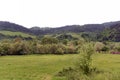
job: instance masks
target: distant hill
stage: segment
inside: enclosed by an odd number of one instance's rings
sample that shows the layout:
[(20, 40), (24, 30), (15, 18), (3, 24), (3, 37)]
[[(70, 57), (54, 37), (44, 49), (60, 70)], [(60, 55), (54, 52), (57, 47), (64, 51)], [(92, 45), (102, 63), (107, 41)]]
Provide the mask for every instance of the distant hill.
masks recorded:
[(47, 34), (51, 34), (64, 33), (72, 32), (73, 33), (87, 32), (96, 32), (101, 31), (106, 27), (104, 25), (100, 24), (89, 24), (85, 25), (81, 25), (83, 26), (77, 25), (69, 25), (56, 28), (39, 28), (37, 27), (31, 28), (31, 30), (37, 33), (38, 35), (39, 33), (44, 35)]
[(100, 32), (104, 30), (106, 28), (108, 28), (115, 25), (116, 24), (120, 24), (120, 21), (117, 21), (113, 22), (108, 22), (101, 24), (92, 24), (78, 25), (68, 25), (56, 28), (43, 28), (35, 27), (30, 29), (32, 30), (38, 34), (40, 33), (41, 34), (51, 34), (62, 33), (75, 32), (73, 33), (87, 32)]
[[(77, 25), (68, 25), (56, 28), (52, 28), (48, 27), (43, 28), (37, 27), (27, 28), (23, 26), (13, 23), (4, 21), (0, 21), (0, 31), (9, 31), (16, 32), (20, 32), (28, 34), (37, 36), (50, 35), (70, 33), (78, 33), (83, 34), (82, 36), (86, 38), (92, 38), (89, 40), (109, 40), (116, 41), (120, 41), (120, 21), (110, 22), (108, 22), (100, 24), (93, 24)], [(4, 36), (2, 32), (1, 35), (0, 33), (1, 37), (4, 37), (5, 35)], [(62, 37), (64, 37), (63, 35)], [(92, 39), (93, 38), (95, 39)]]
[[(108, 22), (100, 24), (92, 24), (78, 25), (71, 25), (65, 26), (58, 28), (51, 29), (51, 32), (76, 32), (74, 33), (85, 32), (100, 32), (104, 30), (106, 28), (112, 27), (113, 26), (117, 24), (120, 24), (120, 21), (116, 21), (114, 22)], [(54, 31), (52, 31), (52, 30), (53, 30)]]
[(56, 28), (52, 28), (46, 27), (45, 28), (35, 27), (30, 28), (30, 29), (20, 25), (14, 23), (2, 21), (0, 21), (0, 30), (14, 31), (18, 32), (16, 31), (21, 32), (28, 33), (37, 35), (50, 34), (62, 33), (65, 32), (63, 33), (70, 32), (78, 33), (83, 32), (99, 32), (105, 29), (106, 28), (108, 28), (116, 24), (120, 24), (120, 21), (110, 22), (105, 23), (101, 24), (92, 24), (78, 25), (68, 25)]
[(0, 21), (0, 39), (11, 39), (9, 38), (13, 39), (12, 38), (20, 37), (24, 39), (31, 40), (29, 39), (35, 38), (35, 37), (32, 32), (32, 31), (27, 28), (26, 28), (23, 26), (13, 23), (4, 21)]
[(113, 26), (117, 24), (120, 24), (120, 21), (115, 21), (113, 22), (109, 22), (103, 23), (104, 26), (109, 27)]
[(28, 33), (32, 33), (32, 31), (28, 29), (23, 26), (13, 23), (4, 21), (0, 21), (0, 30), (13, 31), (18, 32), (16, 31), (21, 32)]

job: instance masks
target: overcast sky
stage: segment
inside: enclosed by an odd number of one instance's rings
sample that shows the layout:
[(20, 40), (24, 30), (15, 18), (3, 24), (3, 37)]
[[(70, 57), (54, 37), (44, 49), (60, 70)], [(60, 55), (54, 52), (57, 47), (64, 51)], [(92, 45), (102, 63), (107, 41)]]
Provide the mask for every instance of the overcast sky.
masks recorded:
[(0, 21), (8, 21), (16, 23), (24, 26), (29, 28), (34, 26), (45, 27), (58, 27), (66, 25), (79, 24), (81, 25), (91, 23), (101, 23), (105, 22), (114, 21), (120, 20), (120, 0), (0, 0)]

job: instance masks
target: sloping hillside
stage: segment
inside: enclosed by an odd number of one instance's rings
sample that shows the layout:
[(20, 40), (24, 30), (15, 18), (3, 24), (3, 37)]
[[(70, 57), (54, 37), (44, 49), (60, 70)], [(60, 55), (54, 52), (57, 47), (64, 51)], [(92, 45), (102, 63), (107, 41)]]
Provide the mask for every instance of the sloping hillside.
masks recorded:
[[(1, 33), (1, 37), (7, 36), (6, 35), (6, 34), (10, 36), (11, 33), (12, 35), (15, 34), (14, 37), (17, 34), (18, 35), (23, 33), (24, 35), (24, 33), (31, 36), (31, 34), (36, 36), (51, 35), (61, 34), (72, 33), (77, 34), (75, 33), (80, 34), (78, 33), (83, 34), (82, 36), (87, 39), (90, 38), (92, 38), (89, 40), (98, 40), (102, 41), (107, 40), (116, 41), (120, 41), (120, 21), (110, 22), (108, 22), (100, 24), (93, 24), (77, 25), (69, 25), (56, 28), (48, 28), (50, 27), (43, 28), (37, 27), (33, 27), (29, 29), (30, 28), (24, 28), (26, 27), (17, 24), (8, 22), (0, 21), (0, 31), (2, 31)], [(23, 34), (22, 36), (24, 36)]]
[[(112, 41), (119, 42), (120, 40), (120, 23), (119, 23), (114, 24), (116, 23), (112, 24), (111, 26), (107, 27), (102, 31), (98, 33), (93, 33), (97, 35), (96, 36), (97, 40), (104, 41)], [(108, 25), (109, 25), (109, 24), (108, 23)], [(89, 34), (89, 33), (88, 32), (88, 34)]]
[(5, 36), (17, 36), (15, 37), (20, 36), (24, 38), (31, 37), (31, 38), (35, 38), (35, 36), (25, 33), (19, 32), (6, 31), (0, 31), (0, 34), (3, 34)]
[(4, 30), (9, 31), (21, 32), (28, 33), (32, 33), (32, 31), (28, 29), (23, 26), (17, 24), (4, 21), (0, 21), (0, 30), (2, 30), (6, 31)]

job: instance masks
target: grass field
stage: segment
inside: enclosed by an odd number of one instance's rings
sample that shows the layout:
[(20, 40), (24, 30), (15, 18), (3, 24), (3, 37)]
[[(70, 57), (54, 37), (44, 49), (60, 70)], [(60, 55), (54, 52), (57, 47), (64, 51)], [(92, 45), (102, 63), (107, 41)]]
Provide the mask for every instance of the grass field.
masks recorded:
[(1, 34), (8, 36), (17, 36), (28, 37), (35, 38), (35, 36), (24, 33), (20, 32), (16, 32), (8, 31), (0, 31)]
[[(64, 68), (68, 67), (69, 66), (73, 66), (73, 65), (78, 57), (78, 54), (70, 55), (35, 55), (19, 56), (1, 56), (0, 59), (0, 80), (65, 80), (65, 78), (63, 77), (56, 77), (55, 75)], [(93, 56), (94, 61), (94, 65), (100, 69), (103, 70), (116, 73), (120, 73), (120, 55), (104, 54), (97, 54)], [(98, 79), (101, 80), (103, 79)], [(104, 79), (107, 80), (109, 79)]]

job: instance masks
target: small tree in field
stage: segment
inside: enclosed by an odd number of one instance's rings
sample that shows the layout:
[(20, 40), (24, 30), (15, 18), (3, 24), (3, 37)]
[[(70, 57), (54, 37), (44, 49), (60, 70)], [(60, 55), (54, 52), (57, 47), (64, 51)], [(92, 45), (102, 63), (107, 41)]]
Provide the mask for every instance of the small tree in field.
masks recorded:
[(78, 70), (80, 70), (83, 74), (87, 75), (91, 73), (93, 70), (92, 66), (91, 68), (92, 58), (93, 53), (94, 55), (94, 50), (92, 45), (90, 44), (86, 45), (85, 45), (81, 48), (80, 53), (81, 55), (79, 61), (78, 61), (76, 66)]
[(96, 68), (92, 67), (92, 63), (91, 65), (92, 61), (92, 55), (94, 54), (94, 50), (93, 45), (88, 43), (88, 44), (82, 46), (82, 48), (80, 50), (80, 58), (79, 58), (77, 63), (76, 64), (76, 69), (75, 67), (74, 71), (68, 73), (67, 78), (68, 76), (68, 80), (88, 80), (89, 77), (88, 76), (94, 72), (96, 72)]
[(92, 63), (91, 65), (92, 61), (92, 56), (94, 53), (94, 49), (92, 44), (88, 43), (88, 44), (83, 45), (81, 49), (80, 50), (80, 57), (77, 62), (75, 66), (75, 68), (73, 68), (63, 69), (63, 71), (59, 73), (65, 75), (67, 78), (67, 80), (88, 80), (89, 76), (90, 75), (94, 72), (96, 72), (96, 68), (92, 67)]

